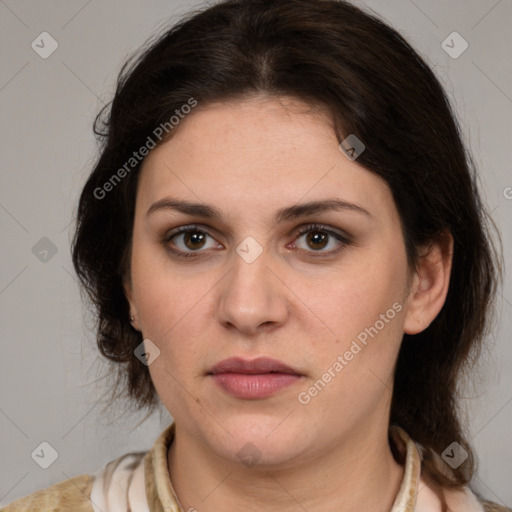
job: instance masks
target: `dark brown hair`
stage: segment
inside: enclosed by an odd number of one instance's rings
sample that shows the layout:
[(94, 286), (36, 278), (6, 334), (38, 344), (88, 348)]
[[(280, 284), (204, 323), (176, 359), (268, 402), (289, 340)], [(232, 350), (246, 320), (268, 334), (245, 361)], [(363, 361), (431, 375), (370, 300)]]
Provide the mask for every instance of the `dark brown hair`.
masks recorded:
[[(488, 326), (489, 315), (499, 277), (499, 257), (488, 234), (488, 219), (477, 189), (477, 179), (444, 90), (426, 63), (394, 29), (345, 1), (321, 0), (228, 0), (192, 14), (158, 36), (123, 66), (113, 101), (96, 119), (95, 130), (103, 144), (98, 160), (82, 191), (77, 216), (77, 228), (73, 244), (73, 262), (79, 277), (98, 313), (97, 340), (101, 353), (109, 359), (116, 371), (117, 385), (137, 407), (153, 410), (159, 402), (147, 368), (133, 354), (143, 337), (130, 326), (128, 305), (121, 282), (128, 271), (139, 161), (126, 166), (135, 151), (155, 138), (155, 128), (168, 124), (171, 116), (192, 98), (200, 105), (262, 93), (271, 96), (291, 95), (312, 105), (321, 105), (331, 114), (339, 141), (353, 133), (367, 146), (356, 162), (385, 180), (391, 189), (401, 219), (409, 264), (415, 266), (419, 249), (449, 230), (454, 239), (453, 267), (447, 299), (441, 312), (426, 330), (414, 336), (404, 335), (397, 362), (390, 421), (403, 427), (425, 449), (424, 472), (433, 483), (456, 488), (468, 483), (474, 471), (474, 456), (459, 419), (457, 387), (463, 369), (476, 358)], [(446, 475), (438, 456), (453, 442), (458, 442), (469, 454), (468, 460)]]

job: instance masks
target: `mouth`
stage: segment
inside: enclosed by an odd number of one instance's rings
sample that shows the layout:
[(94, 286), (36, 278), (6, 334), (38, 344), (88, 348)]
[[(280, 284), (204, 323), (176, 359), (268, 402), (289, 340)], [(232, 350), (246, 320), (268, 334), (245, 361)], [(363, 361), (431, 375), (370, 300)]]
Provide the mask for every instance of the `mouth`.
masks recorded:
[(298, 371), (278, 360), (264, 357), (251, 360), (246, 360), (239, 357), (233, 357), (224, 360), (216, 364), (208, 373), (215, 375), (220, 373), (255, 374), (263, 374), (276, 373), (302, 375)]
[(267, 398), (296, 383), (304, 377), (300, 372), (278, 360), (263, 357), (252, 360), (246, 360), (237, 357), (224, 360), (217, 364), (207, 373), (222, 390), (235, 398), (251, 400)]

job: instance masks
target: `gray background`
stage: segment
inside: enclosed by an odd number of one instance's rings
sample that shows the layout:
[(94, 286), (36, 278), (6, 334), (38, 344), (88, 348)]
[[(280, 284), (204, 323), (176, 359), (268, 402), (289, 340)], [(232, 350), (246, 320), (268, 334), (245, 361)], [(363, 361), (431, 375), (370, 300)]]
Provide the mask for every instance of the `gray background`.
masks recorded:
[[(0, 0), (0, 42), (2, 61), (0, 73), (1, 149), (0, 227), (1, 231), (0, 302), (2, 349), (0, 359), (0, 505), (77, 474), (91, 472), (126, 451), (147, 450), (171, 419), (165, 410), (140, 424), (144, 415), (122, 415), (120, 410), (101, 412), (106, 382), (100, 378), (106, 371), (96, 351), (90, 321), (82, 305), (70, 258), (69, 245), (73, 224), (71, 220), (80, 189), (95, 157), (96, 145), (92, 132), (92, 120), (102, 104), (111, 99), (118, 71), (127, 55), (138, 48), (152, 33), (199, 3), (172, 0), (140, 1), (61, 0), (33, 2), (18, 0)], [(484, 196), (501, 232), (508, 266), (512, 257), (510, 221), (512, 210), (511, 137), (512, 85), (511, 32), (512, 0), (385, 0), (360, 2), (381, 15), (410, 40), (440, 76), (457, 110), (463, 130), (480, 169)], [(506, 277), (498, 307), (498, 321), (474, 383), (463, 390), (470, 434), (481, 464), (473, 486), (487, 498), (512, 507), (512, 346), (509, 333), (512, 328), (512, 289), (510, 277)], [(48, 469), (42, 469), (30, 455), (45, 440), (57, 451), (58, 457)], [(44, 60), (30, 45), (43, 32), (47, 32), (59, 43), (56, 51)], [(441, 44), (455, 30), (470, 44), (459, 58), (451, 58)]]

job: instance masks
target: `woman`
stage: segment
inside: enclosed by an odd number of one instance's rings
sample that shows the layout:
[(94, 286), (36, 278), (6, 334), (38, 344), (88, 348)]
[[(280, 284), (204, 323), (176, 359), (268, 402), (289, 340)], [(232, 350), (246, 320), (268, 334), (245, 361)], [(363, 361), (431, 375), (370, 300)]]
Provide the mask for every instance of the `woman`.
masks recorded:
[(82, 475), (16, 501), (4, 510), (163, 511), (273, 510), (342, 511), (509, 511), (480, 497), (468, 487), (475, 468), (474, 455), (457, 413), (456, 386), (466, 362), (478, 352), (487, 326), (499, 274), (499, 260), (491, 242), (474, 175), (445, 94), (430, 69), (396, 31), (348, 3), (328, 0), (226, 1), (190, 16), (160, 37), (123, 71), (106, 121), (99, 115), (96, 131), (105, 140), (101, 154), (80, 198), (73, 252), (75, 268), (98, 313), (98, 346), (119, 373), (115, 395), (123, 389), (137, 406), (154, 410), (161, 401), (174, 419), (148, 453), (130, 453), (113, 461), (93, 475)]

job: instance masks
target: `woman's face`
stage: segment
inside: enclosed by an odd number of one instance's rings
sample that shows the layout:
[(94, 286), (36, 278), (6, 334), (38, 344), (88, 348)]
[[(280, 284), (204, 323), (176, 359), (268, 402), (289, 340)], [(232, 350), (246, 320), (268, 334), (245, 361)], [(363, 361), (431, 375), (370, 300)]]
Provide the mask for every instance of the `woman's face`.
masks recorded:
[[(126, 285), (127, 295), (151, 356), (149, 370), (160, 398), (182, 431), (218, 457), (234, 461), (249, 460), (272, 464), (304, 460), (329, 452), (335, 442), (377, 436), (387, 424), (392, 388), (392, 374), (408, 312), (409, 272), (399, 217), (388, 184), (341, 153), (333, 129), (324, 115), (292, 99), (255, 98), (197, 108), (184, 120), (172, 139), (151, 151), (144, 162), (138, 185), (131, 264), (131, 282)], [(262, 357), (276, 359), (288, 367), (288, 374), (276, 367), (228, 366), (213, 375), (216, 364), (233, 357), (250, 362)]]

